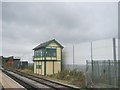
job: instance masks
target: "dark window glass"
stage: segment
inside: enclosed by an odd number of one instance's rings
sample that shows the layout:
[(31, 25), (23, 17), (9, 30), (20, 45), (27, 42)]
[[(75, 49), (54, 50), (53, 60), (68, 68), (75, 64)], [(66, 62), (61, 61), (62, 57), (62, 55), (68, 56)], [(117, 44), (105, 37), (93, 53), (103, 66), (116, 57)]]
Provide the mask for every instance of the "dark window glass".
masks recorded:
[(52, 48), (47, 48), (46, 51), (46, 56), (49, 57), (56, 57), (56, 49)]
[(44, 50), (42, 49), (38, 49), (40, 50), (35, 50), (34, 53), (35, 58), (36, 57), (40, 57), (44, 56)]
[(36, 69), (41, 69), (42, 67), (42, 65), (36, 65)]

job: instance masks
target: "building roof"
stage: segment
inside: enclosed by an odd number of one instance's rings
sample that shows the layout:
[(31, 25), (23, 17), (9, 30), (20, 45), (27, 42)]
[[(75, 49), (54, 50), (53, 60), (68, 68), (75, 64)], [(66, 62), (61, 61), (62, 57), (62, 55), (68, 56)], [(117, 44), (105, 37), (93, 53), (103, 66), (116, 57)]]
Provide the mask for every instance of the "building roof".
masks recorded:
[(44, 48), (50, 44), (51, 42), (55, 42), (57, 44), (62, 48), (65, 48), (63, 46), (54, 39), (52, 40), (50, 40), (46, 42), (40, 44), (34, 48), (32, 49), (34, 50), (41, 49), (39, 48)]

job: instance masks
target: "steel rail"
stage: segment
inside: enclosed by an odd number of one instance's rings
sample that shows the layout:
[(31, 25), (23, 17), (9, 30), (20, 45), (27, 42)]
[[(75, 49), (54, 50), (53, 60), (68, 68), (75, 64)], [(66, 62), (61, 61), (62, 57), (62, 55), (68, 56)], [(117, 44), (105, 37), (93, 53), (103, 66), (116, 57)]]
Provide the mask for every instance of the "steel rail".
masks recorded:
[[(50, 87), (57, 90), (61, 90), (65, 89), (70, 90), (81, 90), (81, 88), (77, 87), (72, 87), (74, 86), (64, 84), (50, 80), (42, 77), (36, 76), (29, 74), (21, 72), (17, 70), (10, 70), (9, 68), (9, 71), (11, 71), (15, 73), (30, 79), (38, 82), (42, 84)], [(7, 68), (7, 70), (8, 70), (8, 69)]]

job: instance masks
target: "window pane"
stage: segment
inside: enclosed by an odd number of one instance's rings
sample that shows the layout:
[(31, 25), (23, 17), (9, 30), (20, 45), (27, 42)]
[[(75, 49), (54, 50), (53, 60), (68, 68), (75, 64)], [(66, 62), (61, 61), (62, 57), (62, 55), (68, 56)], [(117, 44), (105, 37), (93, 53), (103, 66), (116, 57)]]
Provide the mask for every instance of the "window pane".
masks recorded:
[(40, 50), (35, 50), (34, 53), (35, 58), (36, 57), (40, 57), (44, 56), (44, 50), (42, 49), (38, 49)]
[(56, 49), (51, 48), (47, 48), (46, 51), (46, 56), (49, 57), (55, 57), (56, 55)]
[(42, 66), (40, 65), (36, 65), (36, 69), (41, 69)]

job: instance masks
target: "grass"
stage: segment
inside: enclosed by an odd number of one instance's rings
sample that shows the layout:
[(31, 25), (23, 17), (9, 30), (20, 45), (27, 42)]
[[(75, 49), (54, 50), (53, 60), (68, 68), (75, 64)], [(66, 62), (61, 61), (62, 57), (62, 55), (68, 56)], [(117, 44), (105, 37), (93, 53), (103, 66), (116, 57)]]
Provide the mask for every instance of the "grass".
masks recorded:
[[(80, 72), (75, 70), (71, 71), (65, 70), (61, 72), (59, 72), (56, 74), (44, 76), (42, 77), (46, 78), (61, 82), (73, 85), (83, 88), (85, 88), (85, 77), (83, 73), (84, 72)], [(37, 75), (38, 77), (38, 74), (34, 74), (33, 69), (33, 67), (31, 66), (27, 67), (29, 68), (22, 69), (18, 69), (21, 71), (25, 73), (32, 74), (33, 75)]]
[(75, 70), (71, 71), (65, 70), (56, 74), (50, 75), (47, 76), (53, 79), (60, 80), (63, 82), (65, 82), (69, 84), (70, 84), (83, 88), (85, 88), (85, 77), (83, 73), (84, 72), (79, 72)]
[(22, 69), (18, 69), (19, 71), (30, 74), (34, 75), (33, 68), (33, 66), (29, 66), (26, 68)]

